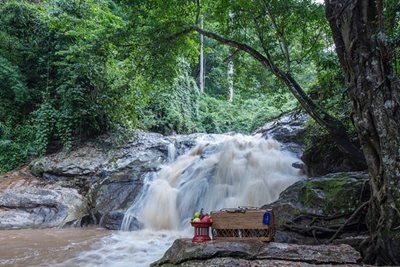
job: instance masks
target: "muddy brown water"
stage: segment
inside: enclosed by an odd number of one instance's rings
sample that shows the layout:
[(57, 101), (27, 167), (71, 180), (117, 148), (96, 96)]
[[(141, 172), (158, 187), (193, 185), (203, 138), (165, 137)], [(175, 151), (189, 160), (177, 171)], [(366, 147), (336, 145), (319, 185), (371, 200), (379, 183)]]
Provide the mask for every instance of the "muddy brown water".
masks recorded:
[(65, 229), (34, 229), (12, 230), (0, 230), (0, 266), (53, 266), (64, 262), (78, 255), (83, 251), (89, 250), (98, 243), (103, 237), (113, 234), (110, 231), (98, 228), (69, 228)]
[(153, 262), (161, 258), (165, 251), (171, 246), (175, 239), (191, 237), (192, 231), (158, 231), (147, 229), (129, 232), (123, 231), (111, 231), (98, 228), (69, 228), (67, 229), (46, 229), (6, 230), (0, 231), (0, 267), (8, 266), (27, 267), (25, 266), (78, 267), (147, 267)]

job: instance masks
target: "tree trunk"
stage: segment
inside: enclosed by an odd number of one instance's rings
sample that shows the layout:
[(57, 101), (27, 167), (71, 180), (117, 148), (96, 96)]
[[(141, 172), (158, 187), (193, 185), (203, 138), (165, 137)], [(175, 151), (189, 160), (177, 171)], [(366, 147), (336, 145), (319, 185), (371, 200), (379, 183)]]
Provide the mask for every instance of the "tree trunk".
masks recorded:
[[(204, 53), (203, 49), (204, 43), (204, 37), (202, 33), (200, 33), (200, 70), (199, 81), (200, 93), (203, 93), (204, 91), (204, 81), (205, 83), (204, 74)], [(201, 27), (203, 30), (203, 19), (202, 15), (200, 19)]]
[(228, 102), (232, 102), (233, 101), (234, 87), (234, 82), (233, 78), (234, 72), (234, 64), (232, 59), (230, 59), (228, 63), (227, 74), (227, 83), (228, 87), (227, 94), (227, 98)]
[[(232, 102), (233, 101), (234, 85), (233, 74), (234, 76), (234, 65), (233, 61), (234, 55), (233, 57), (234, 52), (231, 47), (230, 52), (232, 56), (229, 56), (227, 68), (227, 87), (228, 85), (227, 92), (227, 98), (228, 102)], [(230, 11), (228, 15), (228, 31), (231, 32), (231, 28), (233, 23), (234, 15), (234, 13)]]
[(400, 265), (400, 106), (400, 81), (393, 73), (391, 63), (390, 54), (385, 43), (385, 36), (383, 32), (382, 7), (382, 1), (374, 0), (325, 0), (326, 8), (326, 14), (332, 30), (338, 55), (346, 76), (349, 94), (353, 104), (353, 118), (367, 163), (370, 177), (371, 193), (368, 221), (368, 225), (371, 235), (370, 241), (364, 255), (366, 260), (371, 263)]

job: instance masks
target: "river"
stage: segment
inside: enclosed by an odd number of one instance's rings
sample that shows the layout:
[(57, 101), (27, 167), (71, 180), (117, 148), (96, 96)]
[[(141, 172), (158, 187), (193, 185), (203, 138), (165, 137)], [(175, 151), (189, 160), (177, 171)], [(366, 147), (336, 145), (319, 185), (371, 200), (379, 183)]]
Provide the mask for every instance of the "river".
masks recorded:
[(161, 231), (143, 230), (131, 232), (111, 231), (99, 228), (67, 228), (65, 229), (38, 229), (8, 230), (0, 231), (0, 266), (52, 266), (57, 267), (66, 266), (87, 266), (140, 267), (149, 266), (150, 263), (159, 259), (176, 238), (185, 237), (189, 237), (190, 233), (186, 231)]
[[(176, 159), (175, 150), (171, 146), (170, 153), (170, 161), (162, 167), (158, 173), (146, 177), (145, 185), (140, 195), (126, 212), (121, 228), (126, 231), (111, 231), (95, 228), (74, 228), (31, 230), (10, 230), (0, 231), (0, 265), (7, 266), (107, 266), (119, 267), (123, 266), (138, 267), (146, 266), (160, 258), (176, 238), (190, 237), (191, 233), (189, 222), (194, 212), (204, 208), (205, 212), (231, 207), (244, 206), (259, 206), (274, 201), (285, 188), (302, 178), (300, 171), (292, 167), (292, 163), (298, 161), (295, 155), (281, 149), (281, 145), (275, 140), (265, 139), (260, 136), (226, 135), (219, 135), (197, 140), (197, 145)], [(139, 227), (143, 230), (131, 231), (131, 226)]]

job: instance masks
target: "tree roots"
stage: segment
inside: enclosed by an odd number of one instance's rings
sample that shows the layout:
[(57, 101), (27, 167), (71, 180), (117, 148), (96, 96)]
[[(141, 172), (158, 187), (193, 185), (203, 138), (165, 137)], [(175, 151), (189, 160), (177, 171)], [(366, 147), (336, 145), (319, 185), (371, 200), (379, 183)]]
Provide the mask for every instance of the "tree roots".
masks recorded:
[[(358, 232), (366, 229), (365, 217), (369, 201), (364, 202), (351, 213), (340, 214), (329, 216), (310, 214), (302, 214), (296, 217), (290, 222), (283, 225), (284, 229), (298, 233), (305, 236), (312, 236), (317, 242), (329, 244), (343, 233), (347, 231)], [(344, 218), (348, 218), (342, 223), (334, 222)], [(307, 224), (301, 223), (306, 220), (310, 222)], [(325, 242), (323, 242), (317, 238), (325, 239)]]

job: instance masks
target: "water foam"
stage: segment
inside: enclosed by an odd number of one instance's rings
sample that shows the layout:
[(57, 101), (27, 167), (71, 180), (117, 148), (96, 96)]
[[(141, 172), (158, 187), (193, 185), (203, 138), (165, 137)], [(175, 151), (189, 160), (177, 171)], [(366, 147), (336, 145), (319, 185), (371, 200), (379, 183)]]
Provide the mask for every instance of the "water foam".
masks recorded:
[(260, 136), (226, 135), (213, 135), (204, 137), (198, 140), (198, 144), (186, 154), (179, 156), (174, 162), (164, 165), (156, 177), (148, 181), (140, 199), (127, 211), (122, 229), (129, 230), (130, 218), (136, 218), (142, 222), (145, 228), (156, 230), (176, 230), (185, 228), (194, 212), (202, 208), (206, 211), (218, 210), (224, 208), (243, 206), (258, 206), (275, 201), (283, 190), (301, 178), (299, 170), (292, 167), (292, 163), (299, 160), (292, 154), (281, 150), (280, 144), (276, 141), (271, 139), (267, 140)]
[(50, 266), (59, 267), (72, 267), (76, 266), (95, 267), (107, 267), (111, 266), (116, 267), (147, 267), (153, 262), (161, 258), (163, 254), (172, 244), (174, 240), (178, 238), (189, 237), (190, 233), (186, 231), (155, 231), (147, 229), (131, 232), (124, 232), (120, 231), (102, 239), (100, 242), (93, 244), (93, 246), (90, 250), (83, 252), (67, 261), (60, 264), (53, 264)]
[(169, 161), (157, 174), (149, 173), (144, 180), (144, 186), (141, 194), (128, 210), (125, 215), (122, 226), (122, 230), (129, 230), (132, 226), (132, 221), (138, 219), (144, 225), (144, 229), (131, 232), (121, 231), (103, 239), (91, 250), (83, 253), (67, 262), (62, 266), (146, 266), (160, 258), (176, 238), (190, 237), (191, 233), (189, 221), (193, 213), (203, 207), (206, 212), (223, 208), (242, 206), (259, 206), (274, 201), (285, 188), (302, 178), (299, 171), (292, 167), (292, 163), (300, 160), (292, 154), (281, 150), (281, 146), (276, 140), (265, 140), (259, 136), (227, 135), (208, 135), (198, 138), (196, 146), (186, 153), (175, 159), (176, 150), (170, 145), (169, 150), (174, 155), (169, 157)]

